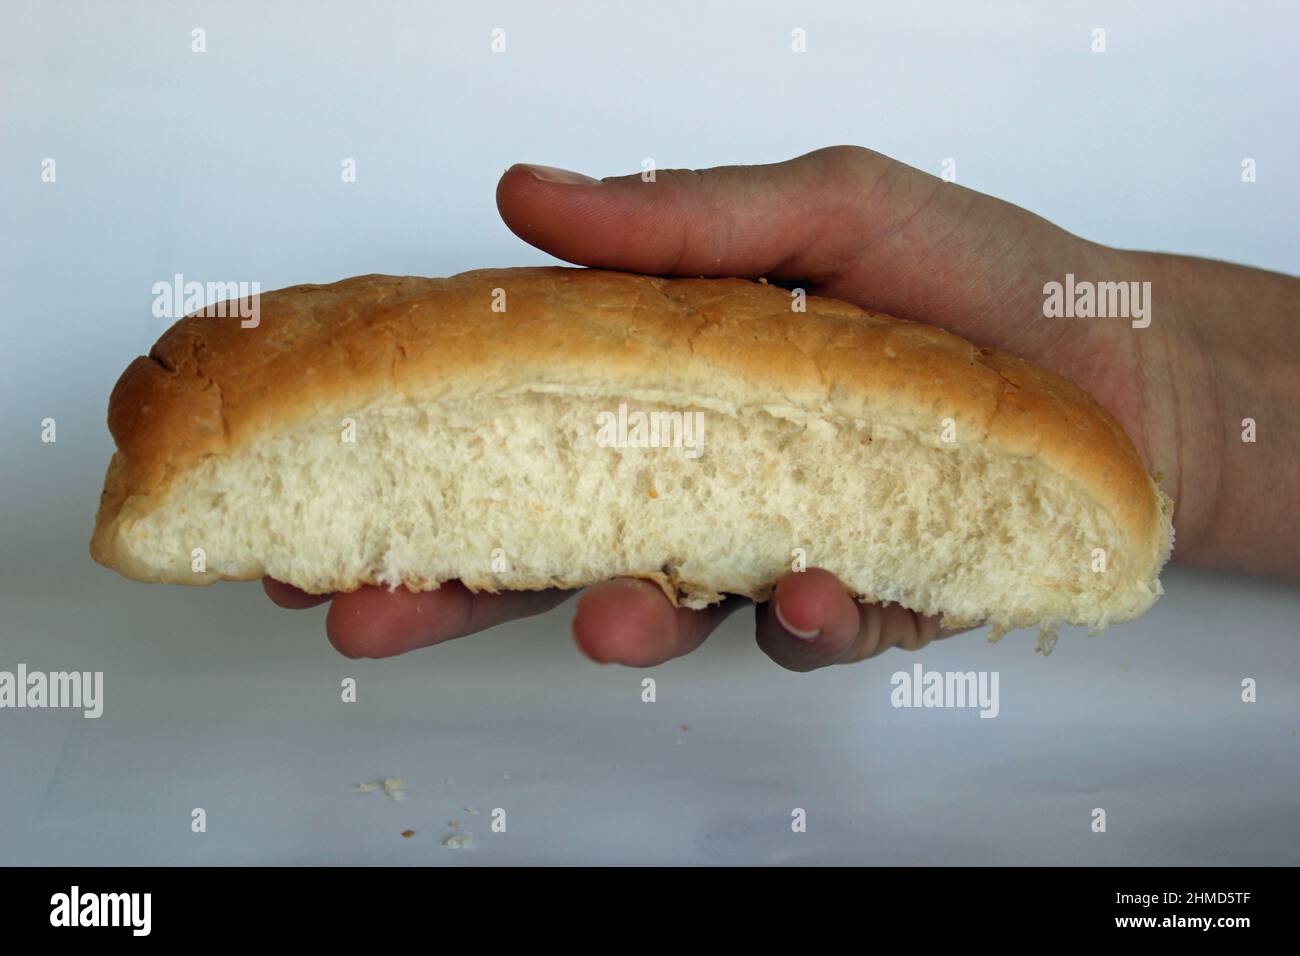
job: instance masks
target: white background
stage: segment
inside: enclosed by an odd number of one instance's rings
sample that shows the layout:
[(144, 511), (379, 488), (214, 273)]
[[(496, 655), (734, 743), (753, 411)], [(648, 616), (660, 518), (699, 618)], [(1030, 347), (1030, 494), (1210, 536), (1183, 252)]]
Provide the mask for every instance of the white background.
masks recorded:
[[(739, 614), (696, 654), (649, 672), (597, 667), (579, 656), (567, 634), (569, 609), (395, 661), (348, 662), (325, 644), (322, 609), (294, 614), (271, 607), (256, 585), (187, 589), (132, 584), (93, 564), (85, 551), (111, 442), (103, 423), (108, 393), (122, 368), (164, 330), (151, 313), (151, 283), (172, 276), (257, 280), (266, 289), (369, 272), (428, 274), (551, 261), (514, 238), (497, 219), (492, 192), (502, 169), (519, 160), (566, 166), (599, 176), (638, 171), (645, 157), (664, 167), (777, 161), (835, 142), (868, 145), (932, 172), (953, 156), (961, 183), (1012, 200), (1096, 241), (1218, 257), (1299, 272), (1295, 39), (1300, 23), (1295, 4), (462, 3), (45, 3), (7, 3), (0, 14), (0, 351), (1, 359), (0, 668), (104, 670), (106, 711), (99, 721), (60, 711), (0, 711), (0, 863), (265, 863), (738, 862), (1151, 864), (1300, 863), (1300, 600), (1294, 587), (1173, 569), (1165, 597), (1145, 619), (1092, 638), (1068, 632), (1046, 660), (1023, 633), (990, 647), (977, 635), (805, 677), (780, 671), (754, 648), (748, 612)], [(999, 670), (1002, 715), (892, 709), (889, 675), (918, 661), (933, 670)], [(353, 786), (384, 775), (407, 780), (403, 803)], [(450, 818), (476, 834), (470, 850), (443, 848)], [(339, 680), (358, 678), (360, 702), (339, 703)], [(1259, 679), (1259, 703), (1240, 702), (1243, 677)], [(38, 441), (44, 417), (58, 420), (58, 444)], [(491, 808), (507, 810), (507, 833), (488, 832)], [(793, 807), (808, 810), (808, 833), (789, 832)], [(640, 680), (658, 679), (658, 703), (641, 703)], [(191, 808), (207, 810), (208, 833), (190, 833)], [(808, 53), (790, 53), (792, 28), (807, 29)], [(1240, 183), (1242, 158), (1258, 161), (1258, 183)], [(1089, 831), (1093, 807), (1107, 809), (1108, 833)], [(489, 52), (492, 28), (506, 29), (508, 53)], [(342, 158), (357, 159), (358, 182), (340, 183)], [(1107, 29), (1107, 53), (1090, 53), (1093, 27)], [(57, 184), (40, 182), (43, 158), (57, 160)], [(207, 53), (190, 52), (193, 28), (207, 30)]]

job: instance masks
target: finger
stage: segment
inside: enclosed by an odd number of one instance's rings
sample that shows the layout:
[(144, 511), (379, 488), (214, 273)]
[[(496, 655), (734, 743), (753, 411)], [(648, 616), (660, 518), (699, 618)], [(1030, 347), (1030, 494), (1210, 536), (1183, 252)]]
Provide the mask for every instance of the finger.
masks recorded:
[(813, 568), (803, 572), (788, 574), (779, 581), (770, 599), (758, 609), (757, 640), (762, 650), (778, 663), (792, 670), (805, 671), (835, 663), (846, 653), (857, 638), (860, 625), (858, 606), (838, 579), (826, 570)]
[(654, 666), (695, 650), (717, 626), (746, 601), (740, 598), (729, 598), (720, 604), (699, 610), (673, 606), (659, 586), (645, 580), (622, 578), (588, 588), (579, 600), (573, 624), (574, 639), (585, 654), (597, 663), (617, 663), (638, 667)]
[(265, 593), (278, 606), (289, 609), (304, 609), (317, 606), (330, 600), (333, 594), (311, 594), (293, 586), (269, 577), (263, 577), (262, 582)]
[(839, 581), (830, 573), (820, 569), (811, 569), (803, 573), (787, 575), (778, 585), (771, 600), (758, 609), (757, 637), (760, 647), (778, 664), (794, 671), (808, 671), (833, 664), (861, 661), (896, 646), (916, 650), (936, 639), (960, 632), (941, 629), (938, 618), (916, 613), (896, 605), (860, 604), (852, 599)]
[(656, 170), (653, 182), (638, 174), (597, 180), (564, 171), (523, 164), (509, 168), (497, 187), (498, 208), (507, 225), (521, 238), (563, 259), (580, 264), (665, 275), (748, 276), (808, 275), (803, 269), (824, 270), (828, 262), (839, 261), (862, 237), (858, 229), (836, 232), (839, 248), (830, 248), (818, 239), (829, 216), (843, 222), (843, 208), (871, 189), (871, 179), (887, 170), (889, 160), (864, 150), (859, 152), (880, 161), (850, 164), (834, 161), (835, 150), (823, 150), (782, 163), (693, 170)]
[(895, 604), (859, 604), (861, 625), (857, 639), (838, 663), (852, 663), (876, 656), (892, 648), (914, 651), (924, 647), (934, 640), (950, 637), (969, 629), (943, 629), (939, 617), (921, 614)]
[(396, 655), (474, 633), (508, 621), (540, 614), (562, 603), (572, 592), (560, 590), (472, 593), (459, 582), (451, 581), (432, 591), (413, 592), (401, 587), (391, 592), (385, 588), (368, 586), (336, 597), (327, 615), (326, 630), (330, 641), (344, 656), (379, 658)]

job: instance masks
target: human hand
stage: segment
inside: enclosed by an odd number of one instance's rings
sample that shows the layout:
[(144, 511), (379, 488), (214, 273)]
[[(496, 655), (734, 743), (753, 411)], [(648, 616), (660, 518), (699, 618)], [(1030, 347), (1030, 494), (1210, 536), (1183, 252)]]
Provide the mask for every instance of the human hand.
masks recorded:
[[(763, 277), (901, 317), (940, 325), (979, 345), (1007, 350), (1065, 376), (1092, 393), (1125, 427), (1150, 469), (1162, 471), (1178, 506), (1179, 555), (1263, 570), (1293, 567), (1300, 561), (1284, 542), (1263, 553), (1245, 550), (1248, 531), (1216, 520), (1223, 507), (1221, 443), (1206, 424), (1224, 421), (1224, 391), (1201, 386), (1215, 380), (1216, 364), (1234, 348), (1216, 336), (1210, 309), (1194, 317), (1187, 304), (1202, 305), (1188, 287), (1235, 288), (1241, 298), (1269, 303), (1264, 315), (1283, 314), (1297, 284), (1287, 277), (1216, 263), (1116, 250), (1083, 240), (1018, 207), (946, 182), (862, 148), (832, 147), (775, 165), (656, 171), (653, 183), (637, 175), (601, 180), (546, 167), (512, 166), (498, 183), (497, 204), (508, 226), (522, 238), (558, 257), (582, 265), (663, 275)], [(896, 645), (913, 650), (946, 633), (935, 619), (894, 606), (858, 605), (831, 574), (812, 570), (786, 576), (755, 614), (758, 644), (779, 664), (797, 671), (864, 659)], [(368, 587), (333, 597), (326, 629), (336, 648), (350, 656), (387, 657), (548, 610), (569, 596), (568, 592), (471, 593), (454, 581), (421, 594)], [(649, 667), (688, 652), (744, 602), (737, 598), (700, 611), (673, 607), (657, 586), (638, 580), (615, 580), (587, 589), (578, 601), (573, 627), (578, 645), (594, 660)], [(1044, 316), (1044, 285), (1067, 275), (1099, 282), (1152, 281), (1155, 288), (1174, 288), (1151, 327), (1139, 329), (1122, 319), (1069, 320)], [(267, 580), (266, 593), (282, 607), (308, 607), (328, 600)], [(1277, 322), (1260, 323), (1266, 340), (1284, 335)], [(1233, 306), (1233, 296), (1219, 295), (1222, 309)]]

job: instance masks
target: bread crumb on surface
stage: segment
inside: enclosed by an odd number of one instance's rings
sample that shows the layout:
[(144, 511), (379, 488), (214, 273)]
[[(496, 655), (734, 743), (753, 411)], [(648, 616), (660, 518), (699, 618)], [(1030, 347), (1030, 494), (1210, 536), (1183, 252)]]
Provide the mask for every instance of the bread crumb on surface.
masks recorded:
[(378, 780), (355, 785), (358, 791), (365, 793), (381, 790), (386, 797), (398, 801), (405, 800), (405, 780), (398, 778), (385, 778)]
[(409, 829), (401, 831), (401, 836), (408, 839), (414, 836), (416, 831)]
[(465, 812), (471, 815), (479, 815), (479, 811), (469, 806), (462, 807)]
[(447, 821), (447, 826), (452, 829), (457, 829), (460, 825), (458, 820), (453, 819)]
[(442, 846), (453, 849), (464, 849), (469, 847), (472, 842), (472, 834), (467, 832), (465, 833), (458, 833), (447, 836), (442, 842)]

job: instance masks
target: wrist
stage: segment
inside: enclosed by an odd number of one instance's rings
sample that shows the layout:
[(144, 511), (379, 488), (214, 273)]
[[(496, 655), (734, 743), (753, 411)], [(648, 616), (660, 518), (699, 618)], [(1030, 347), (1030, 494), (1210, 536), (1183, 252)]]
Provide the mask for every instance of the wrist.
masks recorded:
[(1294, 370), (1300, 360), (1291, 317), (1300, 282), (1285, 276), (1197, 258), (1155, 253), (1119, 252), (1129, 271), (1150, 277), (1155, 314), (1149, 328), (1132, 330), (1142, 407), (1141, 415), (1148, 466), (1163, 474), (1162, 488), (1175, 500), (1176, 559), (1184, 563), (1287, 576), (1300, 576), (1300, 547), (1295, 539), (1295, 492), (1300, 455), (1297, 382)]

